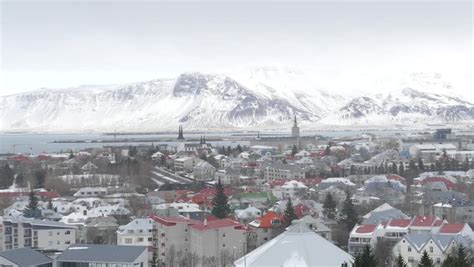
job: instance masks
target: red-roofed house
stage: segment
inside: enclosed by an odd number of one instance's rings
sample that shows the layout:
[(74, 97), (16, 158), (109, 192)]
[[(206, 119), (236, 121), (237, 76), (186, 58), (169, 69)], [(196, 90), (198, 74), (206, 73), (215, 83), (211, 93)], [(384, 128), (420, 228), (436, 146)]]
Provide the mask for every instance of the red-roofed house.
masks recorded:
[(439, 218), (435, 216), (416, 216), (413, 220), (410, 226), (410, 232), (413, 233), (427, 233), (432, 232), (433, 228), (440, 228), (438, 227), (442, 225), (439, 222)]
[(459, 234), (464, 236), (468, 235), (472, 235), (472, 231), (471, 227), (467, 224), (466, 223), (462, 224), (452, 224), (446, 223), (442, 225), (439, 230), (439, 234), (448, 234), (450, 235), (455, 234)]
[(276, 234), (280, 233), (279, 229), (280, 229), (283, 223), (283, 216), (273, 211), (270, 211), (253, 221), (249, 223), (249, 226), (255, 229), (257, 241), (256, 239), (256, 245), (259, 246), (276, 236)]
[[(192, 202), (197, 204), (199, 205), (210, 206), (215, 195), (216, 189), (214, 188), (206, 188), (196, 193), (192, 198)], [(225, 187), (224, 192), (229, 197), (232, 193), (230, 188), (226, 188)]]
[(190, 252), (200, 258), (208, 258), (215, 257), (218, 262), (226, 262), (231, 263), (234, 259), (239, 258), (245, 254), (247, 249), (247, 230), (245, 226), (236, 221), (226, 218), (225, 219), (221, 219), (209, 221), (205, 220), (204, 222), (190, 226)]
[(179, 250), (183, 250), (182, 253), (184, 254), (189, 252), (190, 242), (189, 226), (195, 224), (199, 224), (199, 221), (191, 220), (184, 217), (167, 217), (151, 215), (148, 217), (155, 222), (155, 228), (154, 237), (157, 243), (156, 244), (159, 259), (164, 262), (169, 258), (170, 254), (173, 249), (176, 254)]
[(348, 244), (348, 252), (353, 255), (357, 255), (359, 253), (363, 251), (364, 247), (368, 245), (372, 247), (376, 241), (375, 233), (378, 225), (370, 224), (365, 224), (359, 225), (355, 225), (350, 234)]
[(445, 184), (447, 190), (456, 190), (456, 184), (449, 180), (449, 179), (442, 177), (427, 177), (421, 181), (420, 184), (423, 186), (431, 186), (431, 184), (436, 183), (444, 183), (444, 186)]

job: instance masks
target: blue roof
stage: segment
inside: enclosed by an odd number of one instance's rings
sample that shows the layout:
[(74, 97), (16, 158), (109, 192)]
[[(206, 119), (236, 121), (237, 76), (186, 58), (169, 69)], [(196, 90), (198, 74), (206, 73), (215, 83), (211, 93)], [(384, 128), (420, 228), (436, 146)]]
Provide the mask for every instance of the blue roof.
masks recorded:
[(61, 255), (57, 257), (57, 262), (96, 262), (119, 263), (134, 263), (139, 256), (148, 248), (144, 246), (130, 246), (108, 245), (86, 244), (75, 244), (67, 248)]
[(49, 263), (53, 263), (53, 260), (39, 252), (30, 248), (20, 248), (16, 249), (10, 250), (0, 252), (0, 257), (4, 258), (20, 267), (28, 267), (33, 265), (37, 265)]

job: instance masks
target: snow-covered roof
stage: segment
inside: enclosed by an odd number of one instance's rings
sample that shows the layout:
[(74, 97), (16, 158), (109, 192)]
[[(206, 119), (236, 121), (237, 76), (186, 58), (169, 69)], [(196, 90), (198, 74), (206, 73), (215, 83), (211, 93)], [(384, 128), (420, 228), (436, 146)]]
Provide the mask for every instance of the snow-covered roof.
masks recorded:
[(342, 263), (346, 263), (351, 264), (353, 260), (352, 256), (312, 231), (305, 224), (297, 224), (289, 227), (286, 231), (234, 262), (234, 266), (239, 267), (275, 266), (292, 267), (296, 266), (303, 267), (307, 266), (316, 267), (340, 267)]
[(294, 180), (290, 180), (292, 181), (285, 182), (283, 186), (282, 184), (282, 188), (287, 189), (295, 189), (293, 188), (302, 189), (306, 189), (307, 187), (304, 183)]
[(350, 179), (338, 177), (336, 178), (328, 178), (321, 181), (321, 183), (341, 183), (350, 186), (354, 186), (356, 185), (349, 180)]

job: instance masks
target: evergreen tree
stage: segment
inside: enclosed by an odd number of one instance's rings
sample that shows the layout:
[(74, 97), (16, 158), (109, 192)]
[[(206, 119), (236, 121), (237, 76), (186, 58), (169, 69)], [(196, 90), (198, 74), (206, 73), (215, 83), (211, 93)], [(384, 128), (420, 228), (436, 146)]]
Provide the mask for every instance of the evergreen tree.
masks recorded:
[(228, 199), (224, 192), (224, 188), (219, 178), (218, 182), (215, 187), (216, 191), (215, 195), (212, 201), (213, 206), (212, 210), (212, 214), (218, 218), (222, 219), (223, 218), (227, 217), (227, 216), (231, 211), (230, 205), (228, 203)]
[(399, 175), (404, 176), (405, 176), (405, 167), (403, 162), (400, 162), (398, 173)]
[(285, 222), (287, 225), (291, 225), (292, 221), (296, 219), (297, 219), (297, 217), (294, 211), (294, 208), (292, 202), (290, 198), (288, 198), (287, 204), (285, 209), (284, 212), (284, 218)]
[(330, 219), (334, 219), (336, 214), (336, 208), (337, 204), (335, 200), (333, 198), (331, 193), (326, 194), (326, 198), (323, 205), (323, 213), (326, 218)]
[(432, 259), (431, 259), (426, 251), (426, 249), (423, 253), (422, 257), (419, 264), (418, 263), (418, 267), (433, 267), (433, 263)]
[(400, 253), (399, 254), (396, 260), (395, 266), (398, 267), (407, 267), (407, 265)]
[(425, 167), (422, 159), (420, 157), (418, 160), (418, 166), (419, 170), (424, 171), (425, 169)]
[(45, 183), (46, 177), (46, 171), (42, 170), (38, 170), (34, 172), (34, 174), (36, 181), (36, 188), (43, 188)]
[(29, 194), (29, 203), (25, 209), (24, 211), (24, 215), (25, 217), (34, 218), (40, 217), (41, 212), (38, 208), (38, 199), (33, 190), (31, 190)]
[(358, 215), (352, 202), (351, 197), (349, 190), (347, 190), (346, 193), (346, 199), (344, 202), (342, 210), (343, 219), (342, 220), (345, 225), (347, 230), (349, 231), (357, 224), (358, 220)]
[(17, 175), (15, 179), (15, 182), (18, 188), (19, 187), (23, 187), (24, 183), (24, 177), (22, 173), (21, 173), (17, 174)]
[(456, 258), (450, 255), (449, 254), (443, 262), (441, 266), (444, 267), (456, 267), (457, 265)]
[(51, 199), (49, 199), (47, 207), (47, 209), (52, 210), (54, 209), (54, 207), (52, 203)]
[(12, 169), (10, 168), (9, 164), (4, 164), (0, 169), (0, 188), (7, 188), (11, 186), (13, 182), (14, 178), (14, 173)]
[(473, 262), (471, 256), (469, 255), (468, 254), (464, 246), (462, 244), (458, 247), (456, 259), (457, 263), (456, 267), (471, 267)]
[(356, 256), (353, 266), (354, 267), (377, 267), (377, 260), (370, 247), (368, 245), (364, 247), (364, 251)]
[(296, 145), (293, 145), (291, 154), (294, 156), (295, 155), (298, 153), (298, 149), (297, 149)]
[(72, 150), (71, 150), (69, 155), (69, 159), (73, 159), (75, 157)]

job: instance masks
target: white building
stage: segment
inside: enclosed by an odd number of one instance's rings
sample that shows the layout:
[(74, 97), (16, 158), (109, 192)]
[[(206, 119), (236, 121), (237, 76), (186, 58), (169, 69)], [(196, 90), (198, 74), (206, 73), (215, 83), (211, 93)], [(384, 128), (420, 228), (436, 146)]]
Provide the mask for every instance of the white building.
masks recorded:
[(154, 222), (156, 231), (154, 231), (156, 243), (156, 250), (159, 260), (166, 263), (166, 262), (173, 261), (176, 254), (174, 253), (180, 253), (187, 254), (190, 250), (190, 232), (189, 225), (197, 223), (197, 221), (191, 220), (184, 217), (175, 217), (153, 216), (149, 216)]
[(140, 219), (135, 219), (126, 225), (120, 226), (117, 231), (117, 245), (123, 245), (142, 246), (153, 247), (153, 234), (154, 220), (147, 218), (138, 218)]
[(1, 246), (3, 250), (8, 250), (17, 248), (28, 247), (40, 250), (51, 251), (62, 251), (72, 244), (76, 243), (76, 229), (75, 227), (58, 222), (37, 220), (20, 217), (3, 217), (2, 222), (2, 231), (1, 236), (3, 237)]
[(196, 164), (195, 165), (193, 169), (194, 179), (197, 181), (210, 181), (214, 180), (214, 177), (216, 172), (216, 168), (209, 163), (205, 161), (201, 161)]
[(181, 157), (183, 158), (178, 158), (174, 160), (174, 166), (175, 170), (182, 171), (187, 171), (191, 172), (198, 162), (201, 162), (202, 160), (198, 158), (194, 157)]
[[(217, 259), (217, 262), (231, 262), (235, 259), (242, 256), (246, 253), (247, 243), (247, 232), (245, 227), (241, 224), (230, 219), (218, 219), (216, 220), (190, 225), (190, 252), (198, 257), (202, 259), (209, 258), (207, 259), (213, 258)], [(202, 266), (207, 266), (204, 262)]]
[[(286, 182), (281, 186), (281, 190), (280, 199), (285, 199), (292, 198), (290, 199), (300, 198), (304, 196), (306, 194), (308, 187), (303, 183), (295, 180), (291, 180), (291, 181)], [(274, 193), (274, 195), (278, 197), (278, 195)]]
[(98, 187), (84, 187), (80, 189), (74, 194), (74, 197), (102, 197), (106, 195), (107, 194), (107, 190), (106, 188)]

